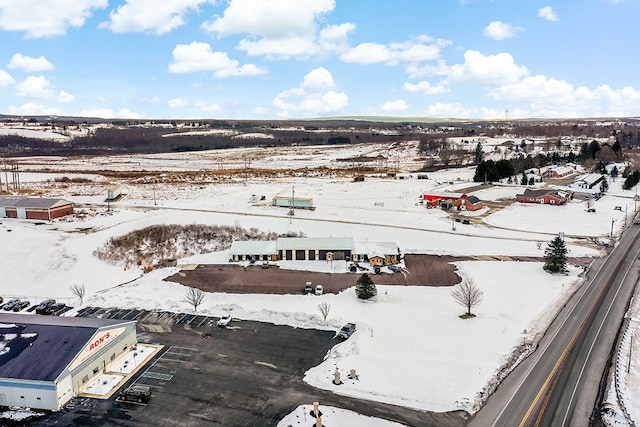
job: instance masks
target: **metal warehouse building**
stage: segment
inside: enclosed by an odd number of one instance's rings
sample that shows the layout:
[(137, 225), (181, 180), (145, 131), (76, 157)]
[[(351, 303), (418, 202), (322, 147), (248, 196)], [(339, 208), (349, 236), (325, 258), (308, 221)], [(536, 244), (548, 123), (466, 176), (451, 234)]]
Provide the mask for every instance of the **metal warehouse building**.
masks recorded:
[(0, 197), (0, 218), (14, 218), (23, 219), (50, 220), (70, 214), (74, 212), (72, 202), (62, 199), (46, 198), (24, 197)]
[(0, 314), (0, 406), (16, 406), (52, 410), (58, 410), (95, 377), (103, 372), (110, 363), (137, 344), (136, 321), (113, 320), (89, 318), (47, 316), (19, 314)]

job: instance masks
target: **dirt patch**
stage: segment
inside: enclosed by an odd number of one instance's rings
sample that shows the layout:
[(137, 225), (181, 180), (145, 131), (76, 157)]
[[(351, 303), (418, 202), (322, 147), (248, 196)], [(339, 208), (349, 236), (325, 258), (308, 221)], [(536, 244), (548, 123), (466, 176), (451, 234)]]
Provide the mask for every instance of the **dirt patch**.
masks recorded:
[[(259, 265), (243, 266), (235, 264), (208, 265), (202, 264), (195, 269), (182, 271), (165, 279), (209, 292), (247, 293), (292, 294), (302, 293), (306, 282), (323, 285), (325, 293), (336, 293), (355, 285), (361, 273), (327, 273), (282, 269), (273, 265), (265, 269)], [(386, 267), (382, 269), (383, 273), (370, 275), (375, 283), (382, 285), (443, 286), (451, 286), (461, 282), (452, 262), (471, 259), (464, 257), (406, 254), (405, 258), (406, 272), (391, 273)]]

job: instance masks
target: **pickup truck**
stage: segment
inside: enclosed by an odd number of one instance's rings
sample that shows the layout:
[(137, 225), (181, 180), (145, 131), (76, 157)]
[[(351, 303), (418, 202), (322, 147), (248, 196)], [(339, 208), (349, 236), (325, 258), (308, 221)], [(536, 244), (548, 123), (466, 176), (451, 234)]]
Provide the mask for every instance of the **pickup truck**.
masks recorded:
[(354, 323), (346, 323), (340, 330), (338, 334), (338, 338), (341, 340), (345, 340), (349, 338), (356, 330), (356, 324)]

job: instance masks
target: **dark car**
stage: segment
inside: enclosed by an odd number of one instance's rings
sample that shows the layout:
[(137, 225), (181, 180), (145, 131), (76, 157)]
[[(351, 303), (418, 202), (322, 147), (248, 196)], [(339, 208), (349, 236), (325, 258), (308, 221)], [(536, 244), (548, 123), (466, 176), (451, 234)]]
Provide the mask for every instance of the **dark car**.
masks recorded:
[(349, 338), (356, 330), (356, 324), (354, 323), (348, 323), (342, 327), (338, 333), (338, 338), (341, 340), (345, 340)]
[(121, 400), (129, 401), (133, 401), (141, 403), (144, 403), (148, 402), (151, 396), (151, 388), (148, 386), (138, 385), (134, 385), (121, 392), (119, 396)]
[(11, 311), (15, 305), (16, 304), (20, 302), (20, 300), (18, 299), (12, 299), (8, 301), (1, 307), (6, 311)]
[(56, 301), (52, 299), (50, 299), (42, 302), (37, 306), (35, 310), (36, 314), (50, 314), (49, 311), (50, 307), (56, 303)]
[(63, 303), (57, 303), (50, 306), (46, 309), (47, 313), (46, 314), (52, 315), (56, 316), (63, 312), (66, 308), (66, 305)]
[(22, 300), (15, 304), (14, 303), (13, 310), (14, 312), (18, 312), (30, 306), (30, 302), (27, 300)]

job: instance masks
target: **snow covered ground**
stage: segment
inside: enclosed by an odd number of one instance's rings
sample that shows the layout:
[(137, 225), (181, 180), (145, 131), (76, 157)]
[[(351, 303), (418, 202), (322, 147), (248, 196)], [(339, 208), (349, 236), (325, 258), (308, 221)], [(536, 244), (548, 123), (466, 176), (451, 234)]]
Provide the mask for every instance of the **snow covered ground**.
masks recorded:
[[(354, 240), (395, 241), (403, 252), (475, 256), (479, 260), (456, 263), (461, 278), (472, 281), (485, 293), (482, 303), (473, 309), (476, 318), (464, 320), (457, 317), (465, 311), (451, 296), (451, 288), (378, 286), (378, 296), (367, 302), (358, 301), (352, 288), (338, 294), (310, 295), (263, 295), (209, 294), (197, 312), (217, 316), (230, 312), (237, 321), (255, 320), (306, 328), (336, 330), (346, 322), (356, 322), (358, 329), (350, 339), (334, 347), (323, 362), (306, 373), (305, 382), (341, 394), (433, 411), (465, 410), (474, 413), (497, 381), (497, 373), (527, 346), (535, 342), (565, 300), (582, 282), (581, 269), (572, 267), (566, 277), (544, 273), (541, 262), (508, 261), (508, 256), (543, 256), (546, 243), (561, 231), (566, 234), (570, 257), (602, 257), (602, 247), (593, 242), (607, 243), (630, 223), (635, 208), (632, 190), (621, 190), (622, 180), (610, 183), (609, 193), (595, 203), (596, 213), (586, 213), (586, 202), (571, 201), (567, 206), (530, 205), (511, 203), (523, 186), (478, 186), (471, 181), (474, 169), (455, 169), (429, 174), (429, 180), (371, 177), (359, 183), (329, 175), (278, 179), (238, 177), (221, 184), (140, 185), (122, 181), (130, 194), (106, 213), (105, 191), (114, 181), (94, 177), (89, 185), (66, 183), (66, 187), (51, 182), (56, 177), (31, 172), (22, 179), (22, 185), (92, 206), (82, 209), (83, 219), (64, 219), (46, 224), (4, 219), (0, 225), (3, 270), (2, 295), (28, 298), (34, 302), (51, 297), (80, 306), (69, 285), (84, 284), (87, 290), (84, 305), (191, 312), (193, 308), (183, 301), (185, 286), (162, 280), (177, 272), (177, 268), (161, 268), (144, 275), (139, 268), (125, 269), (100, 261), (91, 254), (111, 237), (155, 224), (211, 224), (253, 227), (265, 232), (304, 232), (308, 237), (351, 236)], [(417, 202), (422, 191), (468, 191), (484, 200), (504, 204), (505, 208), (473, 214), (483, 222), (466, 225), (453, 222), (449, 214), (439, 209), (426, 209)], [(117, 165), (150, 165), (159, 169), (188, 170), (212, 164), (206, 153), (182, 153), (171, 156), (129, 156)], [(296, 210), (294, 218), (287, 215), (287, 209), (251, 203), (252, 195), (265, 195), (267, 200), (277, 193), (294, 189), (298, 195), (314, 197), (315, 211)], [(325, 162), (328, 148), (315, 148), (319, 156), (286, 154), (260, 160), (271, 167), (295, 161), (310, 166)], [(93, 161), (56, 159), (56, 167), (72, 178), (74, 167), (86, 173)], [(229, 262), (225, 251), (180, 259), (179, 264)], [(323, 270), (327, 263), (279, 262), (281, 268)], [(317, 306), (322, 301), (331, 305), (327, 321), (323, 320)], [(332, 151), (331, 158), (346, 157), (354, 148)], [(336, 369), (341, 373), (342, 385), (332, 384)], [(358, 380), (346, 378), (352, 368), (358, 373)], [(342, 425), (374, 425), (362, 420)], [(295, 412), (290, 423), (300, 421), (301, 413)], [(480, 261), (485, 256), (495, 257), (493, 261)]]

